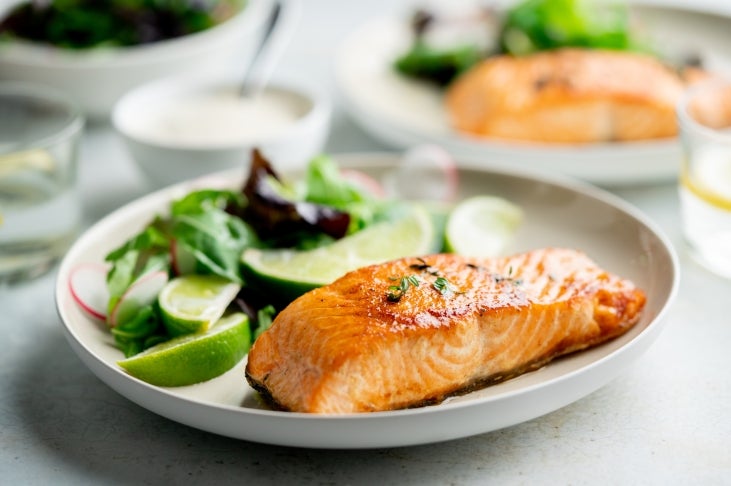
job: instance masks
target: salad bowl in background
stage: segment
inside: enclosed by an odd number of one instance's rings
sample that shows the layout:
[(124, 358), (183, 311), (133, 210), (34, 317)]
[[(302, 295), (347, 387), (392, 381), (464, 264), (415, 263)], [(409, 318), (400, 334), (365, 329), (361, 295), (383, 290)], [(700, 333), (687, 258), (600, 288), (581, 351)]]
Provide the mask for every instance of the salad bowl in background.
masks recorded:
[[(270, 0), (248, 0), (241, 11), (221, 23), (202, 31), (166, 40), (126, 47), (96, 47), (84, 49), (69, 49), (14, 39), (1, 39), (0, 44), (0, 80), (41, 83), (51, 85), (74, 99), (91, 120), (102, 120), (108, 118), (114, 104), (124, 93), (141, 84), (160, 77), (199, 72), (211, 74), (242, 73), (248, 60), (252, 55), (269, 9)], [(11, 5), (0, 5), (0, 17), (5, 17)]]

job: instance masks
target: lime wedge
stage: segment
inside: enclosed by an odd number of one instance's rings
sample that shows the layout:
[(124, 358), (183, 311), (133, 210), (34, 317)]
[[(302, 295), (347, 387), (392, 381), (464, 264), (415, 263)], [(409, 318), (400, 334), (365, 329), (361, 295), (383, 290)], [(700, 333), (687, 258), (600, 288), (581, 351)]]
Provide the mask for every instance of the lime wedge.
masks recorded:
[(428, 254), (439, 250), (438, 238), (430, 213), (420, 205), (410, 206), (404, 215), (394, 220), (375, 224), (359, 232), (341, 239), (329, 245), (306, 251), (247, 249), (242, 256), (242, 270), (245, 280), (260, 291), (275, 295), (277, 303), (285, 303), (312, 289), (332, 282), (349, 271), (365, 266), (407, 256)]
[(248, 317), (242, 313), (235, 313), (221, 319), (207, 331), (178, 337), (152, 347), (136, 355), (118, 362), (120, 366), (133, 376), (154, 385), (171, 387), (189, 385), (209, 380), (226, 372), (239, 362), (248, 351), (251, 340)]
[(158, 297), (158, 301), (165, 327), (172, 336), (177, 336), (185, 334), (206, 331), (212, 323), (218, 320), (235, 297), (240, 289), (239, 285), (221, 277), (212, 275), (187, 275), (170, 280), (163, 288)]
[(523, 212), (520, 207), (504, 199), (493, 196), (477, 196), (462, 201), (453, 209), (448, 218), (445, 233), (445, 247), (447, 251), (467, 256), (486, 257), (500, 255), (513, 237), (523, 219)]

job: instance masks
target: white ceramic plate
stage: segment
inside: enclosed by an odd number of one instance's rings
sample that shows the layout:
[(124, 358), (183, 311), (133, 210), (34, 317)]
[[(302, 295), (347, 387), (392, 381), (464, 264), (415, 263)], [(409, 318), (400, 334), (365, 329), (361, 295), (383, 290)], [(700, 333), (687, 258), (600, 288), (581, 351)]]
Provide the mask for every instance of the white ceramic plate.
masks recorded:
[[(157, 388), (127, 375), (115, 363), (122, 358), (105, 326), (88, 319), (72, 299), (67, 284), (70, 270), (81, 262), (99, 262), (110, 251), (142, 228), (156, 214), (166, 211), (169, 201), (188, 192), (194, 187), (239, 187), (242, 171), (224, 173), (156, 192), (122, 208), (97, 223), (78, 239), (61, 263), (56, 290), (56, 302), (68, 340), (83, 362), (104, 382), (129, 399), (154, 412), (179, 422), (218, 434), (264, 443), (317, 448), (362, 448), (402, 446), (435, 442), (483, 433), (533, 419), (582, 398), (612, 380), (645, 351), (662, 330), (663, 317), (676, 292), (679, 277), (677, 259), (669, 243), (640, 212), (610, 194), (587, 185), (555, 179), (535, 178), (524, 172), (494, 170), (485, 167), (460, 169), (460, 197), (483, 193), (506, 197), (522, 206), (527, 217), (510, 252), (552, 245), (583, 249), (603, 267), (635, 281), (648, 295), (647, 307), (640, 322), (628, 334), (596, 348), (555, 361), (541, 369), (509, 381), (431, 406), (407, 410), (340, 416), (323, 416), (272, 411), (262, 406), (244, 378), (245, 360), (221, 377), (198, 385), (178, 388)], [(396, 162), (396, 156), (381, 154), (354, 154), (335, 158), (345, 166), (364, 168), (377, 176)]]
[[(680, 148), (677, 140), (648, 141), (583, 145), (546, 145), (489, 140), (458, 133), (450, 127), (442, 103), (442, 94), (436, 87), (401, 76), (392, 67), (394, 60), (408, 49), (411, 39), (405, 16), (401, 18), (385, 18), (368, 23), (349, 37), (340, 49), (335, 66), (336, 82), (346, 108), (355, 121), (376, 138), (393, 147), (404, 148), (424, 142), (440, 144), (458, 158), (469, 158), (573, 176), (598, 184), (609, 185), (625, 185), (670, 180), (676, 175), (680, 160)], [(722, 72), (730, 72), (731, 58), (731, 17), (654, 5), (636, 5), (632, 8), (648, 33), (669, 56), (679, 59), (695, 54), (701, 54), (707, 68)]]

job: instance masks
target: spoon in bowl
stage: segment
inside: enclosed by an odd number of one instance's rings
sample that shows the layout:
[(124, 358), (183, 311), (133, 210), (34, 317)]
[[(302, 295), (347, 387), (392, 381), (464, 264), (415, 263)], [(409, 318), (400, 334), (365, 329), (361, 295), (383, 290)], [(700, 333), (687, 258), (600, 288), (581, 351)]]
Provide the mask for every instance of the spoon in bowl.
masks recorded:
[(267, 85), (276, 65), (279, 61), (291, 39), (301, 13), (301, 5), (300, 0), (279, 0), (274, 2), (270, 16), (258, 47), (246, 72), (240, 90), (240, 96), (247, 98), (255, 98)]

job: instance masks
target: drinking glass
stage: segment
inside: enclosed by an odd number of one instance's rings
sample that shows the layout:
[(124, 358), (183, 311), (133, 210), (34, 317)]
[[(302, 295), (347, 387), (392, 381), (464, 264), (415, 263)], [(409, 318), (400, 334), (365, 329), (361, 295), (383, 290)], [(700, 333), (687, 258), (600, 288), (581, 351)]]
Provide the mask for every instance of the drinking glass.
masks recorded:
[(0, 282), (12, 282), (40, 275), (49, 269), (64, 252), (75, 237), (81, 221), (81, 207), (77, 186), (78, 145), (85, 121), (74, 103), (47, 87), (26, 84), (0, 83)]
[(711, 271), (726, 278), (731, 278), (731, 79), (714, 78), (691, 87), (680, 100), (677, 109), (680, 134), (683, 150), (683, 159), (679, 181), (680, 208), (684, 235), (691, 253), (696, 260)]

